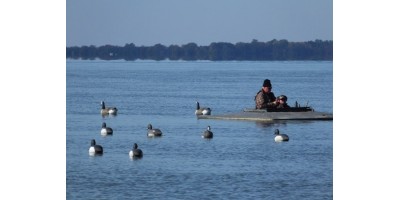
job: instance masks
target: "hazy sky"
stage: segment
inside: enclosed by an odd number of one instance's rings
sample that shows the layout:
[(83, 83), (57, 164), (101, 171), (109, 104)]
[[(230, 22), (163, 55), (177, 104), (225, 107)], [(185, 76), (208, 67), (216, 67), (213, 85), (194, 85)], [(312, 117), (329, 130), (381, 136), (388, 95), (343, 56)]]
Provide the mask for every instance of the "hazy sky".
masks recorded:
[(200, 45), (208, 45), (212, 42), (251, 42), (252, 38), (261, 41), (269, 41), (273, 39), (286, 39), (290, 41), (306, 41), (318, 39), (327, 40), (333, 40), (333, 5), (332, 0), (200, 0), (196, 1), (182, 0), (118, 0), (114, 1), (106, 0), (66, 0), (66, 42), (67, 46), (94, 45), (99, 46), (108, 44), (115, 45), (124, 45), (128, 43), (133, 43), (138, 46), (142, 45), (149, 46), (159, 43), (165, 45), (175, 44), (180, 45), (194, 42)]

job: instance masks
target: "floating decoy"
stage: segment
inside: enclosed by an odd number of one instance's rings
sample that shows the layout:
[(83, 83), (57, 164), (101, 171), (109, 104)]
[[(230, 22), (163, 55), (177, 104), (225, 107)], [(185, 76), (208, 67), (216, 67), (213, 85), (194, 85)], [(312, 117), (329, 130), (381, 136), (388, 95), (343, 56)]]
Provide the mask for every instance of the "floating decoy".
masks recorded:
[(91, 140), (91, 145), (89, 149), (89, 154), (92, 155), (99, 155), (103, 154), (103, 149), (101, 145), (96, 145), (96, 143), (94, 139)]
[(147, 136), (150, 137), (157, 137), (162, 136), (162, 133), (160, 129), (153, 129), (151, 124), (148, 124), (148, 129)]
[(208, 125), (207, 130), (205, 130), (202, 136), (203, 138), (207, 138), (208, 139), (213, 138), (213, 132), (211, 131), (211, 127), (209, 126)]
[(141, 158), (143, 157), (143, 153), (141, 149), (138, 149), (138, 147), (137, 143), (134, 143), (133, 148), (129, 153), (129, 156), (132, 158)]
[(274, 139), (275, 141), (276, 142), (289, 141), (289, 139), (288, 135), (284, 134), (280, 134), (279, 129), (276, 129), (274, 133), (275, 137)]
[(101, 109), (101, 114), (104, 115), (110, 114), (112, 115), (116, 115), (118, 110), (116, 107), (105, 107), (105, 105), (104, 101), (101, 101), (102, 108)]
[(196, 101), (197, 106), (196, 107), (195, 114), (198, 115), (211, 115), (211, 109), (209, 107), (205, 107), (201, 108), (199, 103), (200, 102)]
[(106, 123), (104, 122), (103, 121), (101, 131), (101, 135), (102, 135), (104, 136), (113, 134), (113, 129), (109, 127), (106, 127)]

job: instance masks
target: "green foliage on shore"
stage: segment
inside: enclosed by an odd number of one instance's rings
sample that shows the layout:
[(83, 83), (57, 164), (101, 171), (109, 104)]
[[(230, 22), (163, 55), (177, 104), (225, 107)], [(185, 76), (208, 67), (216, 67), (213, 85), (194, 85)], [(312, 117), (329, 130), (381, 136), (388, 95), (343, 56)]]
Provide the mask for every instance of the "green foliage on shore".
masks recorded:
[(161, 44), (157, 44), (153, 46), (136, 46), (132, 43), (121, 46), (106, 45), (97, 47), (92, 45), (79, 47), (75, 46), (66, 48), (66, 57), (70, 59), (81, 59), (124, 60), (135, 60), (139, 59), (144, 60), (200, 60), (223, 61), (237, 60), (238, 61), (257, 61), (280, 60), (333, 60), (333, 41), (324, 41), (320, 40), (301, 42), (289, 42), (286, 40), (274, 40), (266, 42), (261, 42), (254, 40), (249, 43), (238, 43), (234, 44), (223, 42), (214, 42), (207, 46), (199, 46), (195, 43), (189, 43), (181, 46), (175, 45), (165, 46)]

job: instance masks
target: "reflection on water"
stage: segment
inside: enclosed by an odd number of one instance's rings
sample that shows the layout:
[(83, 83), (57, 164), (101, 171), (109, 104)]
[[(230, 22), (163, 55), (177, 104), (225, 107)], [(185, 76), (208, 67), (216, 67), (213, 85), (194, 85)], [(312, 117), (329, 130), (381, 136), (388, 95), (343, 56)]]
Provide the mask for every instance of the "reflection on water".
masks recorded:
[(261, 121), (256, 121), (255, 124), (259, 127), (263, 128), (270, 127), (275, 127), (276, 125), (283, 126), (281, 125), (286, 125), (286, 121), (280, 120), (277, 120), (273, 121), (265, 121), (267, 122)]
[(109, 113), (105, 114), (102, 113), (101, 116), (104, 118), (112, 118), (117, 116), (117, 114), (107, 114)]

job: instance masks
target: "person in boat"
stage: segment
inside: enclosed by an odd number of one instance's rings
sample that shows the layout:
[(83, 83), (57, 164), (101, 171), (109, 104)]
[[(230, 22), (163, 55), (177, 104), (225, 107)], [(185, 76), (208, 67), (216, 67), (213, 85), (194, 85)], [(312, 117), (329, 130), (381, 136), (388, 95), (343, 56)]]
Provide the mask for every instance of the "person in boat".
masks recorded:
[(274, 94), (271, 90), (272, 90), (272, 85), (270, 80), (269, 79), (265, 79), (263, 83), (263, 85), (260, 91), (258, 91), (254, 99), (255, 100), (256, 108), (256, 109), (260, 109), (275, 108), (279, 105), (279, 100), (278, 102)]
[(287, 104), (288, 97), (287, 99), (287, 96), (283, 95), (281, 95), (277, 97), (277, 102), (278, 100), (279, 104), (277, 107), (278, 109), (281, 108), (287, 108), (291, 107)]

